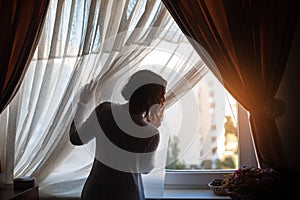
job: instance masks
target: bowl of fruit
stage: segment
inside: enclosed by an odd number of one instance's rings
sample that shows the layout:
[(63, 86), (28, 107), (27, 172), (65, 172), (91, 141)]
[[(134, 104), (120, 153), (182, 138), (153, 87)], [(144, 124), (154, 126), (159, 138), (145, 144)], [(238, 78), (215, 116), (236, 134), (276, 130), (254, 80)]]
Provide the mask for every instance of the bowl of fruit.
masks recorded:
[(213, 179), (212, 181), (208, 183), (209, 188), (212, 190), (215, 195), (223, 196), (227, 195), (227, 193), (224, 187), (222, 185), (226, 182), (222, 179)]

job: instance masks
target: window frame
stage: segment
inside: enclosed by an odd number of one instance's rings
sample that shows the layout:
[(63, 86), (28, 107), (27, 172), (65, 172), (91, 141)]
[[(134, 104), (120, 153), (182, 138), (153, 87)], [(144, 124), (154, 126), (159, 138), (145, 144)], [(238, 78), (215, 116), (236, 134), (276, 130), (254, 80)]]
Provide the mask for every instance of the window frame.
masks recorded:
[[(167, 169), (165, 175), (164, 189), (208, 189), (208, 184), (211, 180), (219, 178), (224, 178), (224, 176), (234, 172), (234, 170), (171, 170)], [(260, 167), (258, 165), (255, 149), (252, 138), (248, 112), (237, 102), (238, 134), (238, 138), (239, 146), (238, 144), (239, 158), (239, 167), (244, 165), (256, 167)]]

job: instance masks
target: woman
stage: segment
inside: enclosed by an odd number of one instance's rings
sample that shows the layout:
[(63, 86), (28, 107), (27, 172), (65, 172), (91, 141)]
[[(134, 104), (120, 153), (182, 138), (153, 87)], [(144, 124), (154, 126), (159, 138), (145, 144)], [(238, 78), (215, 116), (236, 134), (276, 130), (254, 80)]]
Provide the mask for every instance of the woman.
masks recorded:
[[(141, 70), (132, 75), (127, 83), (123, 88), (122, 95), (127, 102), (123, 104), (118, 104), (111, 102), (105, 102), (100, 104), (89, 116), (85, 122), (79, 125), (73, 120), (70, 130), (70, 140), (73, 145), (82, 145), (94, 138), (96, 139), (96, 152), (94, 162), (90, 173), (85, 183), (81, 197), (84, 200), (105, 200), (109, 199), (116, 200), (141, 200), (145, 199), (141, 173), (149, 173), (154, 167), (154, 160), (155, 154), (159, 141), (159, 132), (157, 128), (160, 124), (162, 118), (165, 99), (166, 81), (158, 75), (148, 70)], [(92, 91), (94, 86), (91, 84), (85, 87), (80, 96), (80, 101), (77, 108), (77, 113), (84, 109), (83, 107), (91, 97)]]

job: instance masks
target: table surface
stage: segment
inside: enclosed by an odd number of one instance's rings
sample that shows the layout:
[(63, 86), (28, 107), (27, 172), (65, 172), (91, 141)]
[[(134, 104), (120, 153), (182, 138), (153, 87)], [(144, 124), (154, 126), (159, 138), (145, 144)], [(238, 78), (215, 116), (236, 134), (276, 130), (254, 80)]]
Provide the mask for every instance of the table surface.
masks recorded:
[(4, 188), (0, 189), (0, 199), (2, 200), (11, 199), (25, 193), (38, 188), (38, 185), (35, 186), (31, 188), (23, 190), (15, 190), (13, 186), (13, 184), (6, 184), (5, 183)]

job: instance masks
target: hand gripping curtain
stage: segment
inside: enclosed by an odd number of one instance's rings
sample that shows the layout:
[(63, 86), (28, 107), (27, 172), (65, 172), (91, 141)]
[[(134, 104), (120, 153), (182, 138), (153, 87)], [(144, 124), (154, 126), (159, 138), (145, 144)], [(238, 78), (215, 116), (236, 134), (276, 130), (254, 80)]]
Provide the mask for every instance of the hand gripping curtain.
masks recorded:
[(297, 1), (291, 0), (283, 2), (270, 0), (264, 1), (259, 0), (255, 1), (241, 0), (237, 1), (205, 0), (189, 1), (179, 0), (175, 1), (169, 0), (163, 0), (163, 2), (183, 32), (187, 35), (194, 39), (196, 43), (192, 41), (193, 47), (197, 50), (200, 44), (206, 50), (216, 64), (217, 69), (211, 69), (215, 74), (223, 83), (225, 87), (231, 94), (244, 108), (250, 112), (250, 120), (253, 137), (259, 161), (262, 167), (268, 166), (279, 170), (286, 169), (286, 157), (278, 129), (275, 122), (276, 118), (284, 114), (284, 103), (280, 100), (275, 98), (276, 93), (286, 66), (296, 23), (299, 15), (299, 5)]
[[(24, 1), (10, 0), (12, 1), (0, 0), (0, 7), (1, 28), (0, 35), (0, 53), (1, 57), (0, 66), (0, 87), (1, 91), (0, 102), (0, 112), (1, 114), (13, 98), (18, 90), (22, 80), (28, 67), (41, 33), (49, 2), (48, 0), (35, 0), (30, 2)], [(7, 134), (1, 131), (0, 136), (1, 140), (0, 151), (0, 161), (8, 182), (12, 182), (13, 157), (9, 157), (9, 152), (14, 151), (14, 133), (9, 133)], [(8, 142), (7, 148), (5, 149), (4, 141)]]

